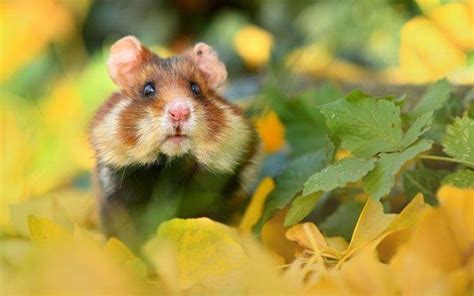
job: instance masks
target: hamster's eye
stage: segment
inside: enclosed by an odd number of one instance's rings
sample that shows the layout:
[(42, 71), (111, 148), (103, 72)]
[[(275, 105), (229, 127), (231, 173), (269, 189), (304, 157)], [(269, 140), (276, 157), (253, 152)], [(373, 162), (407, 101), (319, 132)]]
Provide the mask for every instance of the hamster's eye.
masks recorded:
[(148, 82), (144, 85), (143, 90), (143, 94), (145, 97), (149, 97), (155, 94), (155, 86), (153, 82)]
[(201, 91), (199, 85), (194, 82), (191, 82), (190, 85), (191, 91), (196, 95), (200, 95), (201, 93)]

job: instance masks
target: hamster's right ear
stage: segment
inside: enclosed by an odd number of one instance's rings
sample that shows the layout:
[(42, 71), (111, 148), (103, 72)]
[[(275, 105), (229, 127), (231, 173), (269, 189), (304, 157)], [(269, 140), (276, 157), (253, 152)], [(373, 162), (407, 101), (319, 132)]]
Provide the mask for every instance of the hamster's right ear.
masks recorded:
[(142, 65), (153, 56), (152, 52), (145, 47), (135, 36), (126, 36), (117, 41), (112, 45), (107, 62), (108, 70), (110, 76), (117, 85), (123, 88), (132, 86), (137, 73)]

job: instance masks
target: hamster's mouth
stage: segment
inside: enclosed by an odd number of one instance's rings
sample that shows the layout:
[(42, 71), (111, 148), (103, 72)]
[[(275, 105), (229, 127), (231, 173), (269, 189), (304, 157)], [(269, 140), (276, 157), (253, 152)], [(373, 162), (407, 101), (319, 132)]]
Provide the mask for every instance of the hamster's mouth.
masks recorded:
[(171, 135), (168, 135), (165, 140), (165, 141), (169, 141), (175, 144), (179, 144), (188, 139), (189, 139), (189, 137), (185, 135), (181, 134), (175, 134)]

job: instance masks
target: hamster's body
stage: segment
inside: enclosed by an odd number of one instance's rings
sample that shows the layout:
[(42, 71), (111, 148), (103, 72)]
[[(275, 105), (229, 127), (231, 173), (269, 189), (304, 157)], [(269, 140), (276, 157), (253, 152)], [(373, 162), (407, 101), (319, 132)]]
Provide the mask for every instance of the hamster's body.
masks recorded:
[(121, 90), (110, 97), (99, 109), (91, 124), (90, 139), (96, 154), (97, 165), (95, 175), (99, 190), (100, 215), (104, 232), (110, 236), (116, 236), (131, 243), (141, 240), (154, 230), (160, 221), (174, 217), (192, 217), (206, 215), (219, 219), (219, 209), (237, 196), (246, 196), (258, 170), (260, 154), (260, 142), (254, 127), (244, 116), (240, 108), (219, 96), (215, 90), (226, 78), (227, 72), (214, 51), (207, 44), (200, 43), (183, 54), (166, 59), (160, 58), (145, 47), (135, 37), (126, 37), (114, 43), (108, 62), (109, 74)]

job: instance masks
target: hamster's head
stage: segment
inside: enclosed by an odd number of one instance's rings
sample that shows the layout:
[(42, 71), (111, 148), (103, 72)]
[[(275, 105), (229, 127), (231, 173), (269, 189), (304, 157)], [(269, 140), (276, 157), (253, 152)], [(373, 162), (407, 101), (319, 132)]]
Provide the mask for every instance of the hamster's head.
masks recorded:
[(161, 58), (146, 47), (135, 37), (129, 35), (119, 40), (112, 46), (107, 63), (109, 75), (121, 90), (109, 98), (97, 113), (91, 127), (91, 140), (99, 160), (119, 167), (121, 166), (146, 164), (155, 162), (160, 154), (173, 158), (188, 154), (194, 155), (199, 162), (213, 170), (232, 171), (252, 144), (254, 131), (250, 124), (244, 118), (240, 109), (219, 96), (215, 90), (227, 79), (227, 71), (214, 50), (206, 44), (200, 43), (179, 55), (168, 58)]

